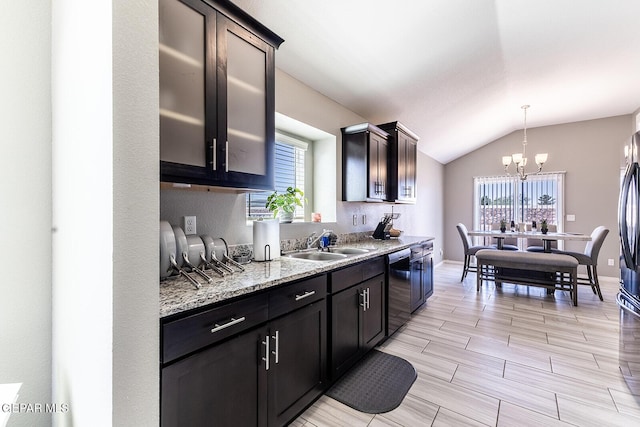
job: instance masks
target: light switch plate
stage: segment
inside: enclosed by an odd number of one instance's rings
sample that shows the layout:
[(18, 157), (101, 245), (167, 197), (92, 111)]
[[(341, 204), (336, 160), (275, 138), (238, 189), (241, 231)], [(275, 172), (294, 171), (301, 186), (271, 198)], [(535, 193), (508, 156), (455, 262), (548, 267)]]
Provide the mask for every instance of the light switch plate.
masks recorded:
[(575, 215), (571, 214), (567, 214), (566, 217), (566, 221), (569, 222), (574, 222), (575, 220)]
[(184, 216), (183, 219), (183, 228), (186, 235), (190, 235), (197, 234), (196, 223), (196, 216)]

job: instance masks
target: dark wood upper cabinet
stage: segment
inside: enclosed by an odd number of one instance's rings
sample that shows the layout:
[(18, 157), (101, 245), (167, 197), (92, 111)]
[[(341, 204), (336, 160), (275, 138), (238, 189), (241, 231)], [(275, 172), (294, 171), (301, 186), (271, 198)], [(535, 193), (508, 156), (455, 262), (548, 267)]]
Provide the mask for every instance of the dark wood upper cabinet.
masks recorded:
[(389, 134), (389, 186), (386, 200), (399, 203), (415, 203), (417, 196), (416, 188), (417, 178), (417, 144), (419, 137), (399, 122), (395, 121), (377, 126)]
[(387, 199), (388, 179), (388, 133), (370, 123), (365, 123), (342, 128), (342, 201), (375, 201), (380, 202)]
[(239, 188), (270, 190), (274, 187), (275, 106), (275, 50), (283, 40), (229, 1), (181, 0), (159, 0), (160, 125), (160, 161), (161, 181)]

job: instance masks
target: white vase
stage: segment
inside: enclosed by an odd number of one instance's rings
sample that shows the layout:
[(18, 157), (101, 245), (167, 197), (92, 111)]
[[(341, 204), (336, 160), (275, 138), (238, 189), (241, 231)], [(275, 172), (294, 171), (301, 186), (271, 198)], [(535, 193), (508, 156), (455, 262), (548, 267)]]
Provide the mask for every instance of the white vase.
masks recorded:
[(294, 214), (295, 213), (291, 212), (280, 211), (278, 215), (279, 219), (280, 219), (280, 223), (289, 223), (293, 222), (293, 218)]

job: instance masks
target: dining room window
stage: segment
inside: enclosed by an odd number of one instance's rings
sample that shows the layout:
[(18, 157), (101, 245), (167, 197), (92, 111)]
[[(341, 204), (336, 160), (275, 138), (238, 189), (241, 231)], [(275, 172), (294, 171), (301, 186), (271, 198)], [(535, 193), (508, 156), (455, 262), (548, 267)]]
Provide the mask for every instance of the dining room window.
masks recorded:
[(554, 172), (529, 175), (525, 180), (521, 180), (517, 177), (511, 176), (474, 177), (474, 197), (473, 228), (479, 230), (490, 230), (493, 224), (500, 223), (501, 220), (505, 220), (509, 228), (510, 222), (531, 224), (534, 220), (539, 227), (542, 220), (546, 219), (548, 225), (556, 225), (558, 232), (562, 232), (564, 227), (564, 180), (565, 172)]

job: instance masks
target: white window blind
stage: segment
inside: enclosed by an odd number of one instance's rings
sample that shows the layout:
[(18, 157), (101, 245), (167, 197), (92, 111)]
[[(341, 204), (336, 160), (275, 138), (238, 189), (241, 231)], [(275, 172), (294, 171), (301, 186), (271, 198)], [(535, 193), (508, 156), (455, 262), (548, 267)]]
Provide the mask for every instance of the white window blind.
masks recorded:
[(564, 224), (564, 172), (555, 172), (530, 175), (524, 181), (514, 176), (474, 177), (474, 197), (473, 228), (480, 230), (490, 230), (493, 224), (498, 223), (504, 219), (509, 224), (512, 220), (516, 223), (531, 223), (535, 220), (538, 225), (545, 218), (548, 224), (556, 225), (559, 232), (563, 232)]
[[(277, 134), (275, 146), (275, 189), (280, 193), (285, 192), (288, 187), (296, 187), (305, 192), (305, 172), (304, 168), (305, 162), (305, 156), (308, 145), (306, 142), (293, 138), (283, 134)], [(265, 208), (266, 199), (272, 192), (258, 192), (256, 193), (248, 193), (246, 198), (247, 204), (246, 209), (248, 218), (254, 219), (261, 218), (270, 218), (274, 215)], [(304, 220), (304, 208), (298, 207), (294, 214), (294, 220)]]

